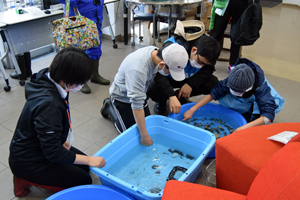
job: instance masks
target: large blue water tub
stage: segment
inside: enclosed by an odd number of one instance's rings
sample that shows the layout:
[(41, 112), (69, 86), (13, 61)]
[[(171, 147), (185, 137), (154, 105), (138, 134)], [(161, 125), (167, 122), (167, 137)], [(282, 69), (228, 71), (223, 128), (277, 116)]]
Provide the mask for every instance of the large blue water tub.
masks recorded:
[(52, 195), (45, 200), (95, 200), (99, 199), (104, 200), (112, 200), (116, 199), (121, 200), (134, 200), (134, 198), (127, 194), (115, 188), (99, 185), (81, 185), (83, 186), (78, 186), (66, 189)]
[[(198, 125), (199, 129), (208, 128), (206, 129), (211, 129), (210, 132), (217, 132), (213, 129), (219, 129), (218, 127), (222, 128), (223, 131), (220, 131), (218, 135), (221, 137), (228, 135), (232, 131), (241, 126), (245, 125), (247, 122), (243, 116), (239, 113), (231, 109), (227, 108), (215, 103), (209, 103), (204, 106), (198, 109), (193, 115), (192, 119), (188, 120), (186, 123), (194, 126)], [(183, 117), (183, 114), (198, 102), (192, 102), (194, 103), (189, 103), (182, 105), (180, 112), (178, 114), (170, 113), (168, 117), (174, 119), (182, 121)], [(208, 156), (208, 158), (215, 158), (215, 147)]]
[[(205, 159), (214, 146), (216, 140), (214, 135), (208, 131), (200, 129), (174, 119), (156, 115), (152, 115), (145, 118), (147, 131), (155, 143), (149, 147), (140, 145), (140, 137), (137, 124), (128, 129), (106, 145), (93, 156), (102, 156), (106, 161), (106, 166), (100, 169), (92, 166), (91, 171), (100, 177), (101, 183), (104, 185), (114, 187), (127, 193), (137, 199), (161, 199), (166, 180), (174, 172), (179, 168), (185, 168), (187, 171), (177, 171), (173, 177), (177, 180), (190, 182), (194, 182), (200, 172)], [(136, 182), (132, 179), (136, 178), (141, 179)], [(148, 183), (152, 188), (146, 187)]]

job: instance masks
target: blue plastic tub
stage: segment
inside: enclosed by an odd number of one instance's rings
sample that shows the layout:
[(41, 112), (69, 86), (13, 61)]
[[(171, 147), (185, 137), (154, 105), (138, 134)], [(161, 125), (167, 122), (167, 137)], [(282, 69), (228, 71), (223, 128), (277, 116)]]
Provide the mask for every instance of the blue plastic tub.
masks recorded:
[[(194, 114), (191, 120), (198, 117), (199, 119), (208, 118), (213, 118), (222, 120), (224, 122), (234, 129), (246, 124), (247, 122), (243, 116), (239, 113), (231, 109), (227, 108), (215, 103), (209, 103), (197, 110)], [(168, 117), (171, 118), (182, 121), (181, 120), (183, 119), (183, 114), (193, 106), (197, 103), (196, 102), (190, 103), (189, 103), (182, 105), (181, 110), (178, 114), (170, 113)], [(215, 147), (208, 156), (208, 158), (214, 158), (215, 156)], [(220, 138), (221, 137), (225, 136), (225, 134), (220, 134)], [(220, 124), (218, 124), (222, 126), (224, 125)], [(203, 128), (198, 128), (201, 129)]]
[(135, 199), (131, 196), (115, 188), (113, 188), (101, 185), (82, 185), (84, 186), (80, 186), (69, 188), (54, 194), (47, 198), (46, 200), (94, 200), (98, 199), (105, 200), (111, 200), (115, 199), (122, 200), (133, 200)]
[[(205, 159), (212, 149), (216, 140), (213, 134), (208, 131), (200, 129), (174, 119), (156, 115), (152, 115), (145, 118), (148, 132), (154, 142), (153, 146), (147, 147), (140, 145), (140, 137), (137, 125), (131, 127), (110, 142), (94, 155), (103, 157), (106, 161), (106, 166), (100, 169), (92, 166), (91, 171), (100, 177), (101, 182), (103, 185), (115, 187), (127, 193), (137, 199), (161, 199), (163, 191), (168, 175), (174, 175), (173, 178), (181, 181), (194, 182), (200, 172)], [(147, 183), (154, 187), (159, 187), (157, 192), (150, 188), (146, 188)], [(178, 172), (177, 169), (189, 165), (186, 171)], [(138, 183), (132, 181), (136, 175), (140, 178)], [(170, 164), (176, 160), (176, 167)], [(163, 164), (168, 159), (174, 161)], [(122, 178), (124, 174), (129, 178)], [(175, 168), (177, 173), (173, 174)], [(162, 173), (168, 174), (167, 176)]]

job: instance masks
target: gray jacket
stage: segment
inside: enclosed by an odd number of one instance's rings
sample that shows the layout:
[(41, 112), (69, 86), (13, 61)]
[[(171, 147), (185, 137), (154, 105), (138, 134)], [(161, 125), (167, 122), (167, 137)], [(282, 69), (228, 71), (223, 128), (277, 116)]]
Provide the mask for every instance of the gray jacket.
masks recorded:
[(132, 109), (137, 110), (143, 109), (143, 105), (146, 98), (146, 92), (151, 80), (154, 78), (157, 72), (157, 67), (153, 64), (151, 56), (152, 51), (159, 48), (153, 46), (148, 46), (139, 49), (132, 53), (127, 56), (123, 61), (120, 66), (112, 84), (109, 89), (109, 92), (112, 98), (122, 102), (131, 104)]

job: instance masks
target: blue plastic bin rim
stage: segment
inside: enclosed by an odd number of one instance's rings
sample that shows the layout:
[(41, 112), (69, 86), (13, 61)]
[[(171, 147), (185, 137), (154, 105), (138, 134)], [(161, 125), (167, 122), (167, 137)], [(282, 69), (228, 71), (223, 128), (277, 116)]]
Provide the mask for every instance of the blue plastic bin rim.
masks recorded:
[[(248, 123), (247, 122), (243, 116), (239, 113), (236, 111), (218, 104), (214, 103), (207, 103), (207, 104), (198, 109), (199, 110), (204, 110), (207, 108), (212, 109), (210, 110), (220, 111), (223, 113), (221, 114), (229, 115), (227, 116), (234, 118), (232, 119), (236, 119), (240, 120), (240, 125), (244, 125)], [(191, 102), (193, 103), (188, 103), (181, 106), (181, 110), (178, 114), (172, 113), (171, 113), (167, 116), (170, 118), (176, 119), (176, 117), (185, 112), (197, 103), (198, 102)], [(180, 120), (182, 119), (178, 119), (176, 120)]]
[[(101, 185), (80, 185), (82, 186), (77, 186), (63, 190), (52, 195), (45, 200), (56, 200), (56, 199), (60, 200), (62, 196), (63, 198), (64, 196), (64, 200), (69, 199), (67, 196), (68, 195), (71, 197), (72, 197), (72, 193), (76, 191), (77, 192), (81, 190), (83, 196), (77, 196), (77, 199), (82, 199), (86, 198), (84, 197), (85, 191), (83, 190), (91, 189), (95, 189), (95, 191), (96, 191), (103, 194), (110, 192), (111, 193), (118, 194), (120, 198), (118, 199), (123, 200), (134, 200), (134, 198), (128, 194), (118, 189), (112, 187)], [(77, 195), (79, 194), (77, 193), (76, 193)], [(74, 199), (73, 198), (69, 198), (72, 199)]]

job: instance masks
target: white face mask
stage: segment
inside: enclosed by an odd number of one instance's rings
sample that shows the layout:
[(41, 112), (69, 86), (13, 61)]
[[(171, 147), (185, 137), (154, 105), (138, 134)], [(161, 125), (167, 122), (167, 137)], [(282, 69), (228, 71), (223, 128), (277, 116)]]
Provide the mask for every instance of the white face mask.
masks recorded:
[[(164, 72), (165, 64), (161, 70), (158, 70), (159, 73), (164, 76), (168, 76), (170, 74), (167, 74)], [(159, 66), (160, 65), (156, 66), (159, 67)]]
[(203, 67), (198, 63), (195, 61), (197, 60), (190, 60), (190, 63), (192, 67), (201, 69)]
[(78, 85), (72, 89), (70, 89), (64, 84), (65, 85), (65, 89), (69, 91), (70, 92), (76, 92), (80, 91), (83, 86), (84, 85)]
[[(230, 88), (231, 89), (229, 89), (231, 94), (236, 96), (241, 97), (245, 94), (243, 93), (236, 92), (234, 91)], [(245, 93), (246, 92), (247, 92), (251, 90), (253, 86), (249, 87), (251, 88), (246, 89)]]
[(236, 92), (231, 89), (230, 88), (230, 93), (235, 96), (242, 97), (244, 93), (242, 93)]

